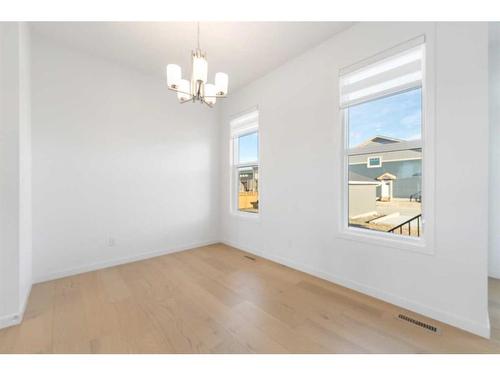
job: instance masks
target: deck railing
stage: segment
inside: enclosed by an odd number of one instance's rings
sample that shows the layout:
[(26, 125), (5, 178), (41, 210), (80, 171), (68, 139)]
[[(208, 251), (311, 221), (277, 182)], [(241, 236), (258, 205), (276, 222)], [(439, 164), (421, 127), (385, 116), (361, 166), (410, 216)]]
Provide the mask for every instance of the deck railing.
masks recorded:
[(404, 233), (405, 225), (408, 229), (408, 236), (412, 236), (412, 223), (414, 223), (413, 229), (414, 228), (416, 223), (416, 236), (420, 238), (420, 230), (421, 214), (419, 214), (402, 223), (388, 230), (388, 232), (393, 233), (398, 233), (402, 235), (407, 233)]

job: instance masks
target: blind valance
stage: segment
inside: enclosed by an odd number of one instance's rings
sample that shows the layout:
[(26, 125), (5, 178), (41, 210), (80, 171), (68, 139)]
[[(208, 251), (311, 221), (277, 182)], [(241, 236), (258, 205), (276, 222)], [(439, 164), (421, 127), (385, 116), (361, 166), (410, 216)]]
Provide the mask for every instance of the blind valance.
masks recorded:
[(371, 100), (409, 89), (421, 87), (423, 78), (424, 45), (423, 38), (416, 41), (412, 41), (411, 46), (407, 45), (405, 49), (399, 47), (397, 51), (388, 51), (384, 55), (376, 57), (364, 62), (362, 66), (358, 65), (341, 71), (340, 80), (340, 104), (341, 108)]

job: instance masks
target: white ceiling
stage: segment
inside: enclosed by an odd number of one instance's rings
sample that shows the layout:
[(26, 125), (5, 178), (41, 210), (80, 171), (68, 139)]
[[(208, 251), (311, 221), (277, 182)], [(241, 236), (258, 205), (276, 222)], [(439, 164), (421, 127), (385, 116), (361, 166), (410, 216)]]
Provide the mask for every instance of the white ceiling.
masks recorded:
[[(230, 79), (230, 90), (238, 88), (267, 73), (292, 58), (351, 26), (349, 22), (201, 22), (200, 27), (200, 46), (207, 54), (209, 65), (209, 80), (213, 80), (213, 75), (218, 71), (228, 72)], [(164, 70), (167, 63), (177, 63), (183, 67), (183, 76), (190, 75), (190, 51), (196, 47), (196, 23), (192, 22), (36, 22), (31, 24), (33, 32), (99, 56), (105, 57), (153, 74), (164, 75)]]

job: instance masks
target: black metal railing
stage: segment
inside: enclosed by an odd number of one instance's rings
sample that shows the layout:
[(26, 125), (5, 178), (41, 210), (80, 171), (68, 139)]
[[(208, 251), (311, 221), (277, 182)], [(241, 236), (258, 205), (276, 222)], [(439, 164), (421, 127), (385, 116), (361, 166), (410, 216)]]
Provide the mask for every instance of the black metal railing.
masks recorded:
[(388, 232), (393, 233), (398, 233), (402, 235), (407, 233), (403, 233), (403, 228), (404, 230), (406, 225), (408, 229), (408, 235), (412, 237), (412, 222), (416, 221), (416, 236), (420, 238), (420, 230), (421, 214), (418, 214), (410, 219), (388, 230)]

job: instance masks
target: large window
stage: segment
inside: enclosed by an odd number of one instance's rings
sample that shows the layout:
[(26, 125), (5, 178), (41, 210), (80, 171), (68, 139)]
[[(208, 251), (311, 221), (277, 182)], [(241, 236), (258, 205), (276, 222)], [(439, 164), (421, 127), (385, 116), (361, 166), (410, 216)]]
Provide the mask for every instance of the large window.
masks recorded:
[(346, 192), (345, 213), (347, 226), (359, 230), (384, 232), (393, 235), (419, 237), (423, 235), (422, 202), (425, 198), (422, 193), (422, 101), (424, 44), (420, 42), (392, 54), (342, 73), (340, 78), (341, 100), (341, 109), (344, 122), (345, 146), (344, 153), (345, 171), (344, 188)]
[(235, 119), (231, 123), (232, 167), (232, 188), (231, 190), (233, 211), (243, 213), (255, 214), (259, 212), (259, 144), (258, 121), (258, 111), (253, 112), (243, 115)]

